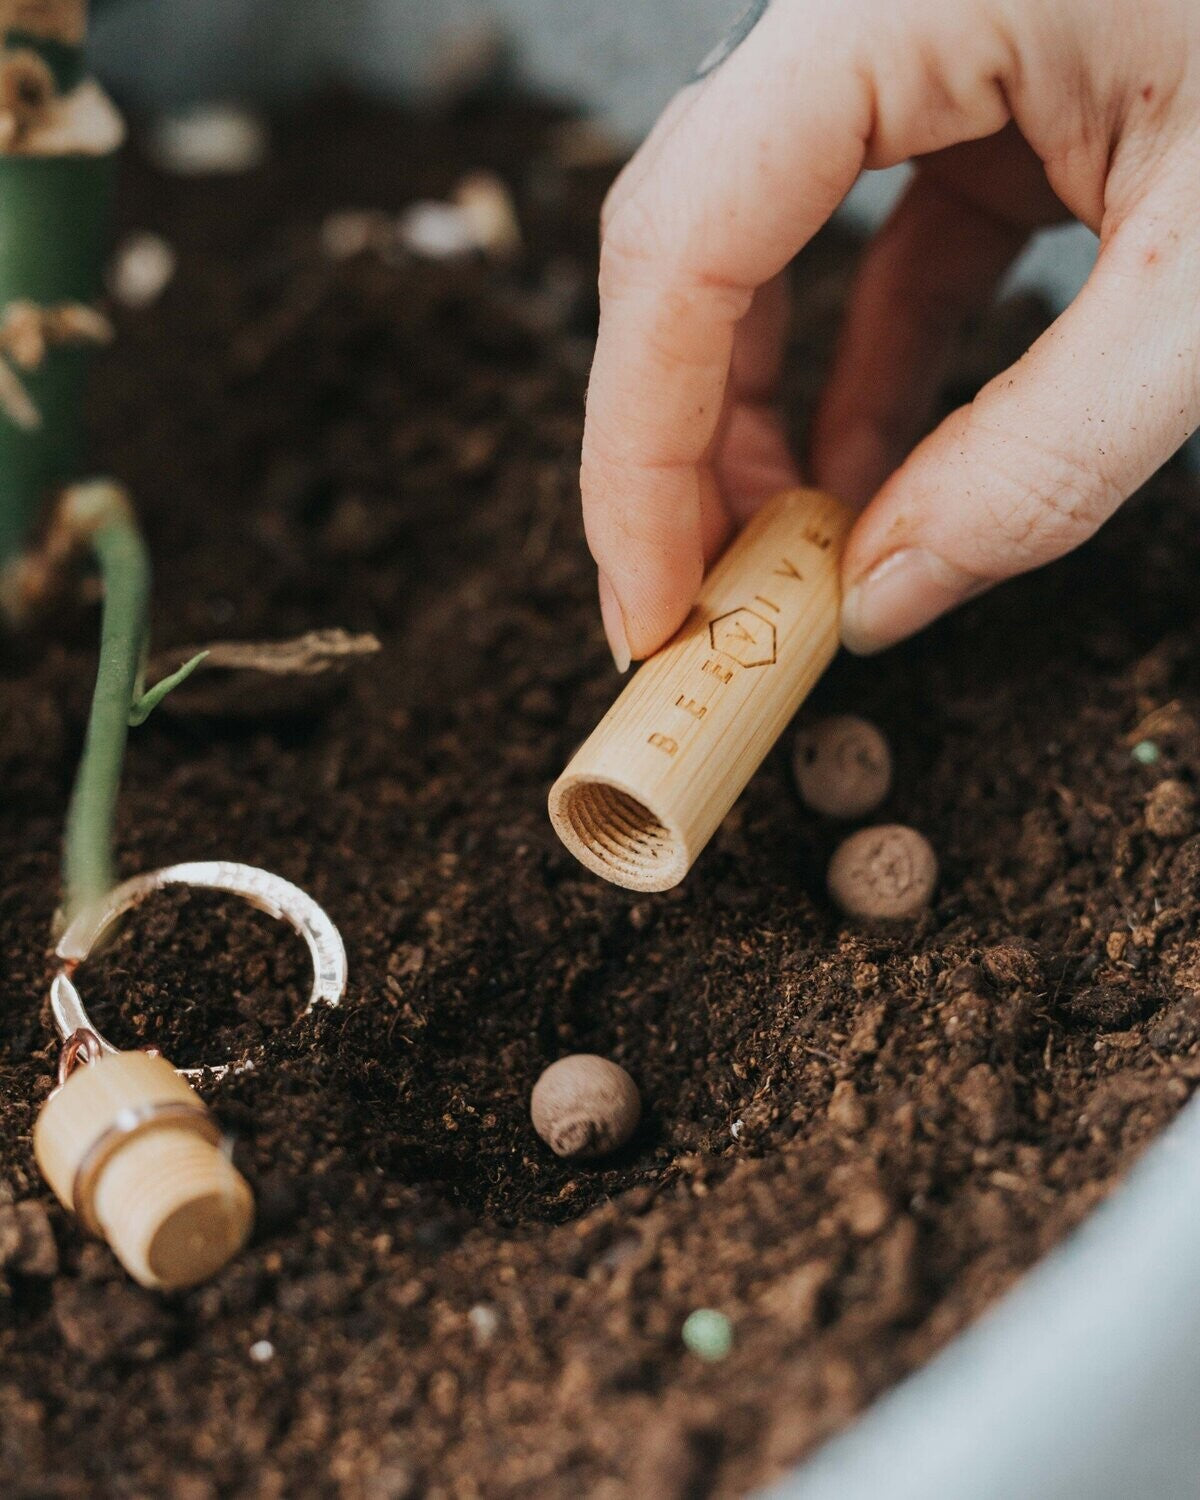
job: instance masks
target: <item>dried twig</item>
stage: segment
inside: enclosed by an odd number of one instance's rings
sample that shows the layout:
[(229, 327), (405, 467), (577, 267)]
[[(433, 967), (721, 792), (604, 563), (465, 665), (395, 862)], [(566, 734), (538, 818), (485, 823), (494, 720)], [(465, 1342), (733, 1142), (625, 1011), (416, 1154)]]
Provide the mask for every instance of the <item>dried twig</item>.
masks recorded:
[(40, 369), (49, 348), (71, 344), (105, 344), (113, 338), (113, 328), (108, 319), (96, 309), (80, 303), (67, 303), (42, 308), (29, 300), (19, 299), (11, 302), (4, 308), (0, 328), (0, 409), (24, 431), (36, 430), (41, 424), (41, 415), (13, 366), (29, 371)]
[[(170, 654), (173, 660), (202, 653), (204, 668), (244, 671), (257, 671), (279, 676), (314, 676), (346, 666), (356, 659), (375, 654), (382, 649), (378, 638), (370, 633), (352, 633), (340, 628), (330, 628), (310, 631), (291, 639), (272, 642), (249, 642), (227, 641), (177, 649)], [(150, 675), (157, 676), (156, 667), (165, 666), (166, 656), (162, 655), (151, 662)]]

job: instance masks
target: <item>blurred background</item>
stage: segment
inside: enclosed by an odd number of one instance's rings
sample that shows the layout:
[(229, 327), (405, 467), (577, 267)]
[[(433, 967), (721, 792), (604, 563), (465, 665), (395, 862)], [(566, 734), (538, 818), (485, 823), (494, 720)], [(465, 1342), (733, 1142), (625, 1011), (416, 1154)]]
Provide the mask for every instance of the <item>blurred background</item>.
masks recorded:
[[(574, 104), (632, 146), (744, 9), (744, 0), (224, 0), (100, 0), (92, 33), (96, 73), (127, 104), (155, 110), (219, 98), (267, 102), (329, 84), (348, 85), (433, 106), (457, 80), (474, 72)], [(1095, 256), (1096, 241), (1088, 230), (1074, 226), (1041, 235), (1013, 274), (1015, 284), (1036, 285), (1061, 306), (1081, 284)], [(866, 174), (844, 211), (864, 223), (877, 222), (902, 186), (904, 170)]]

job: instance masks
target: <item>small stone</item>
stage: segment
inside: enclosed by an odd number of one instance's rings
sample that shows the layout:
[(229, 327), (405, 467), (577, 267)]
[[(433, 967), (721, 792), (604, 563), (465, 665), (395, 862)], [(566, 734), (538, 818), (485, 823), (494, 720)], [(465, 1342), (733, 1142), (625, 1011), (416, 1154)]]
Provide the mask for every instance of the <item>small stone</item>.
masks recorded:
[(893, 776), (890, 749), (882, 733), (868, 721), (855, 715), (834, 715), (800, 728), (795, 737), (793, 756), (794, 774), (802, 800), (813, 810), (830, 817), (856, 819), (874, 811), (887, 796)]
[(469, 1325), (477, 1345), (483, 1347), (492, 1341), (500, 1326), (499, 1316), (494, 1307), (485, 1303), (479, 1303), (470, 1308), (467, 1315)]
[(826, 881), (831, 897), (847, 915), (858, 918), (891, 920), (915, 918), (929, 903), (937, 878), (937, 861), (931, 846), (919, 832), (906, 826), (893, 824), (863, 829), (843, 841), (830, 862)]
[(715, 1309), (700, 1308), (689, 1314), (682, 1325), (681, 1336), (683, 1342), (690, 1352), (706, 1362), (719, 1362), (728, 1356), (733, 1346), (733, 1331), (729, 1318)]
[(246, 172), (259, 166), (265, 159), (269, 147), (266, 126), (257, 115), (237, 105), (226, 103), (208, 103), (162, 117), (153, 128), (149, 143), (152, 155), (163, 170), (179, 176), (228, 175)]
[(1183, 839), (1193, 831), (1195, 820), (1195, 797), (1190, 788), (1178, 779), (1165, 779), (1157, 784), (1146, 799), (1145, 818), (1147, 827), (1152, 834), (1162, 839)]
[(396, 225), (397, 241), (409, 252), (422, 258), (436, 260), (458, 259), (470, 255), (479, 248), (468, 216), (459, 205), (431, 200), (417, 200), (400, 215)]
[(522, 239), (520, 226), (512, 196), (504, 182), (492, 172), (476, 171), (465, 175), (453, 189), (452, 200), (464, 216), (477, 248), (497, 258), (509, 258), (520, 250)]
[(1153, 765), (1160, 759), (1161, 753), (1159, 746), (1152, 740), (1141, 740), (1134, 745), (1131, 752), (1132, 758), (1139, 764), (1145, 766)]
[(149, 232), (135, 232), (124, 237), (118, 245), (109, 267), (107, 279), (109, 290), (115, 299), (131, 309), (139, 310), (151, 306), (160, 296), (174, 276), (177, 262), (173, 248), (162, 236)]
[(626, 1070), (609, 1060), (593, 1054), (575, 1054), (558, 1060), (542, 1073), (531, 1094), (531, 1116), (537, 1134), (561, 1157), (598, 1157), (619, 1148), (631, 1138), (640, 1118), (640, 1094)]
[(250, 1346), (248, 1353), (251, 1360), (256, 1363), (263, 1364), (270, 1362), (275, 1356), (275, 1346), (269, 1341), (264, 1339), (257, 1341)]

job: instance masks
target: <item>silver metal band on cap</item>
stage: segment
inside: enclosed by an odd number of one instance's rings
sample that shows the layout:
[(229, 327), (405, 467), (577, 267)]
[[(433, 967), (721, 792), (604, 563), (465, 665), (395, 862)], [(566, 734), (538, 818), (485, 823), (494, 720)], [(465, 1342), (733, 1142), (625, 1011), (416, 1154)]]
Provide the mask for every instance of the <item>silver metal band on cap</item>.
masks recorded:
[[(54, 952), (63, 965), (51, 983), (50, 1004), (56, 1030), (64, 1041), (79, 1031), (92, 1032), (103, 1052), (116, 1052), (92, 1022), (72, 977), (78, 965), (86, 959), (117, 919), (154, 893), (178, 885), (218, 890), (237, 895), (274, 918), (287, 922), (305, 941), (314, 969), (313, 985), (301, 1018), (320, 1006), (338, 1006), (344, 995), (347, 982), (347, 958), (341, 935), (325, 911), (299, 887), (265, 870), (229, 861), (203, 861), (178, 864), (142, 874), (118, 885), (101, 901), (84, 910), (68, 925)], [(224, 1075), (253, 1068), (253, 1060), (249, 1057), (209, 1066), (177, 1070), (188, 1077)]]

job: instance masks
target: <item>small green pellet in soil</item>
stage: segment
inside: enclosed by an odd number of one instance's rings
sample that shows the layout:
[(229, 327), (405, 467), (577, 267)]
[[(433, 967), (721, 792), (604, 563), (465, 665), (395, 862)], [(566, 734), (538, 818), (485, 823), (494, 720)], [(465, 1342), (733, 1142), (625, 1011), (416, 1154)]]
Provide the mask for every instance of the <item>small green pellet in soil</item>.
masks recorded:
[(732, 1326), (727, 1316), (714, 1309), (700, 1308), (689, 1314), (682, 1327), (681, 1333), (682, 1341), (692, 1354), (708, 1362), (720, 1362), (732, 1351), (733, 1333)]
[(1134, 760), (1140, 765), (1147, 766), (1155, 764), (1160, 758), (1161, 752), (1159, 746), (1152, 740), (1143, 740), (1134, 745), (1131, 753)]

